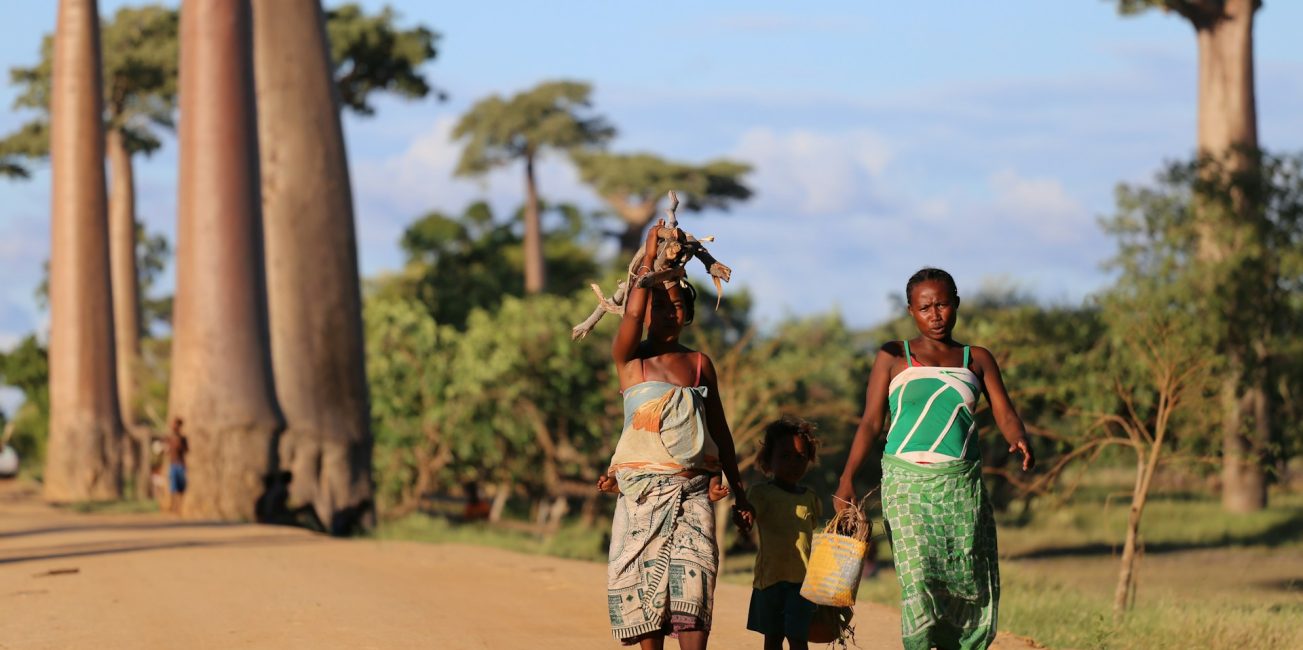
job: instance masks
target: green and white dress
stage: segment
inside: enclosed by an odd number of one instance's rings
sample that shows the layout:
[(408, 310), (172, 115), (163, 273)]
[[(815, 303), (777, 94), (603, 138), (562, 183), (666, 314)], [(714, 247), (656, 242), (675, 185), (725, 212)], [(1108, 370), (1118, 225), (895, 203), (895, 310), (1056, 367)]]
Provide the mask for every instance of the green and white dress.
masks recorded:
[(981, 481), (981, 462), (974, 415), (981, 382), (968, 365), (971, 351), (965, 346), (963, 367), (932, 367), (915, 364), (907, 340), (904, 345), (908, 366), (890, 383), (888, 403), (891, 419), (883, 462), (882, 498), (884, 515), (890, 525), (894, 559), (901, 590), (902, 640), (905, 650), (988, 648), (995, 638), (999, 595), (999, 580), (993, 512)]

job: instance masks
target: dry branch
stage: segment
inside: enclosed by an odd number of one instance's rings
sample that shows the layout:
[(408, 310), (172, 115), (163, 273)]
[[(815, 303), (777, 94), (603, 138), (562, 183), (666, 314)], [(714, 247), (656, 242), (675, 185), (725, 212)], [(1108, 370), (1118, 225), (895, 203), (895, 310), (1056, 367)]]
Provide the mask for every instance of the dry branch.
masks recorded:
[(705, 266), (717, 290), (717, 310), (723, 293), (722, 283), (731, 280), (731, 269), (714, 258), (702, 243), (712, 241), (713, 237), (697, 237), (678, 228), (676, 213), (679, 201), (673, 190), (668, 193), (669, 205), (666, 209), (667, 218), (659, 234), (655, 260), (649, 272), (641, 275), (637, 273), (645, 254), (645, 245), (636, 252), (628, 266), (625, 280), (618, 284), (615, 292), (608, 298), (604, 296), (599, 286), (595, 284), (591, 285), (598, 298), (598, 304), (586, 319), (572, 328), (572, 340), (582, 339), (591, 331), (607, 312), (623, 315), (625, 299), (631, 286), (646, 288), (657, 282), (664, 284), (680, 281), (686, 274), (686, 264), (695, 257)]

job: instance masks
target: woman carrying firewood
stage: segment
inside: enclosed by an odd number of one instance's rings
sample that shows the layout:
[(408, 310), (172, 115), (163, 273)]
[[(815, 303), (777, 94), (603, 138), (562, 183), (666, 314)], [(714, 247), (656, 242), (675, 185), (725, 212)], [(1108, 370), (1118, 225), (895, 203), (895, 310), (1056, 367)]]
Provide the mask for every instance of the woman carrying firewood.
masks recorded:
[(597, 481), (599, 489), (619, 493), (612, 527), (608, 574), (608, 608), (613, 636), (624, 644), (649, 648), (663, 648), (665, 636), (675, 636), (683, 649), (706, 648), (710, 627), (718, 558), (709, 486), (712, 474), (722, 471), (737, 496), (733, 519), (740, 529), (748, 530), (754, 517), (738, 472), (734, 445), (718, 393), (715, 367), (707, 356), (679, 343), (680, 332), (693, 319), (695, 293), (680, 273), (658, 274), (653, 282), (645, 282), (655, 266), (673, 264), (673, 256), (657, 256), (658, 250), (681, 241), (684, 236), (678, 228), (664, 228), (663, 220), (650, 230), (640, 266), (635, 269), (612, 350), (624, 400), (625, 424), (607, 473)]

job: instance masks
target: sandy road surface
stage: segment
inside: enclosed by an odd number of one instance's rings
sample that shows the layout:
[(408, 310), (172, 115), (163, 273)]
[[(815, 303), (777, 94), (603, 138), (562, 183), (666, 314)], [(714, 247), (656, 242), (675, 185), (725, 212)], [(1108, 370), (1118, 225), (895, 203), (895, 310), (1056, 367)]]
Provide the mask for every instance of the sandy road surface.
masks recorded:
[[(84, 515), (40, 505), (32, 489), (0, 483), (0, 648), (445, 648), (449, 649), (550, 648), (618, 648), (607, 632), (602, 565), (511, 553), (491, 548), (366, 540), (334, 540), (295, 529), (176, 520), (163, 515)], [(750, 590), (736, 585), (719, 585), (712, 648), (758, 648), (760, 637), (743, 629)], [(860, 604), (855, 615), (861, 649), (898, 648), (896, 611), (875, 604)], [(997, 647), (1010, 649), (1030, 647), (1014, 639), (1001, 639)]]

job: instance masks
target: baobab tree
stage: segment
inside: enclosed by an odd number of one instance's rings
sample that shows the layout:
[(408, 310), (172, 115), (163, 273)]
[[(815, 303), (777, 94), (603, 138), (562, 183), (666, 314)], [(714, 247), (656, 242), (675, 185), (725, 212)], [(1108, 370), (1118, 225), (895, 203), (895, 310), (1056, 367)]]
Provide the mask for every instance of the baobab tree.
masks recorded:
[[(1194, 28), (1198, 50), (1197, 148), (1200, 155), (1224, 161), (1215, 167), (1230, 176), (1252, 174), (1259, 163), (1253, 44), (1254, 19), (1262, 0), (1118, 0), (1121, 13), (1131, 14), (1155, 8), (1181, 16)], [(1263, 509), (1267, 503), (1266, 452), (1274, 435), (1271, 408), (1272, 349), (1270, 328), (1263, 323), (1244, 323), (1239, 313), (1250, 306), (1230, 299), (1216, 316), (1242, 325), (1230, 329), (1219, 346), (1227, 365), (1222, 371), (1221, 414), (1223, 507), (1233, 512), (1248, 512)], [(1255, 260), (1245, 258), (1241, 251), (1259, 249), (1260, 207), (1245, 198), (1227, 215), (1212, 202), (1201, 211), (1198, 262), (1211, 269), (1204, 277), (1223, 285), (1208, 292), (1239, 296), (1241, 301), (1259, 294), (1275, 280), (1247, 270)], [(1244, 283), (1239, 287), (1227, 287), (1226, 283)]]
[(185, 502), (186, 516), (228, 519), (252, 519), (268, 473), (275, 469), (275, 437), (282, 425), (273, 390), (263, 269), (261, 213), (252, 52), (250, 0), (184, 0), (180, 16), (179, 138), (180, 160), (173, 353), (169, 395), (171, 417), (181, 417), (190, 443), (189, 492)]
[[(159, 128), (172, 129), (176, 87), (176, 11), (159, 6), (119, 9), (112, 20), (100, 22), (105, 148), (109, 170), (108, 219), (118, 402), (121, 416), (131, 443), (125, 449), (129, 467), (134, 470), (138, 495), (147, 486), (149, 469), (147, 461), (149, 434), (140, 425), (137, 368), (140, 362), (141, 316), (137, 246), (139, 242), (134, 175), (134, 156), (141, 154), (149, 155), (161, 147)], [(0, 151), (8, 155), (16, 175), (26, 177), (32, 163), (50, 154), (49, 126), (53, 41), (49, 35), (42, 42), (40, 61), (30, 67), (16, 67), (9, 71), (19, 91), (14, 107), (37, 109), (42, 113), (0, 141)]]
[(345, 532), (370, 519), (373, 490), (371, 475), (372, 442), (363, 349), (360, 293), (352, 195), (339, 113), (339, 97), (332, 79), (323, 13), (318, 0), (281, 0), (254, 3), (254, 45), (262, 177), (263, 216), (272, 357), (276, 391), (287, 425), (279, 441), (280, 466), (291, 471), (290, 502), (311, 505), (334, 532)]
[(576, 152), (572, 156), (585, 182), (592, 186), (624, 223), (625, 229), (619, 236), (621, 251), (630, 255), (642, 245), (644, 229), (657, 217), (659, 204), (669, 190), (675, 190), (682, 201), (678, 209), (693, 212), (709, 209), (727, 210), (734, 202), (747, 200), (753, 191), (743, 183), (741, 177), (751, 171), (750, 166), (744, 163), (721, 159), (699, 165), (670, 161), (652, 154), (617, 154), (602, 152)]
[(51, 422), (44, 480), (44, 497), (55, 502), (117, 498), (121, 495), (120, 466), (122, 431), (117, 403), (105, 185), (98, 12), (96, 0), (60, 0), (54, 37), (50, 91), (50, 148), (52, 167), (52, 234), (50, 294), (50, 390)]
[(547, 149), (568, 152), (602, 146), (615, 135), (615, 129), (603, 117), (589, 113), (591, 86), (586, 83), (570, 81), (555, 81), (544, 83), (506, 99), (495, 94), (479, 101), (463, 116), (454, 129), (453, 138), (467, 141), (454, 174), (461, 176), (483, 176), (493, 169), (511, 164), (518, 160), (523, 162), (525, 175), (524, 244), (525, 290), (527, 294), (540, 294), (546, 285), (541, 221), (535, 167), (539, 156)]

